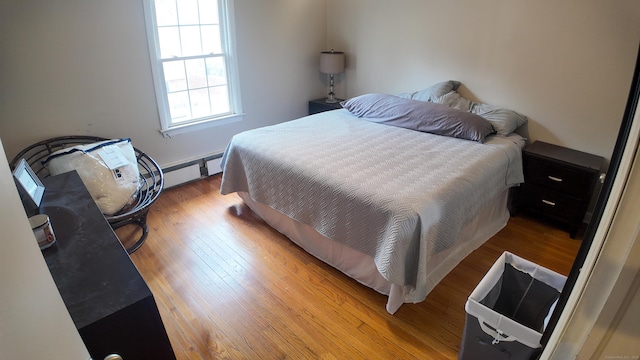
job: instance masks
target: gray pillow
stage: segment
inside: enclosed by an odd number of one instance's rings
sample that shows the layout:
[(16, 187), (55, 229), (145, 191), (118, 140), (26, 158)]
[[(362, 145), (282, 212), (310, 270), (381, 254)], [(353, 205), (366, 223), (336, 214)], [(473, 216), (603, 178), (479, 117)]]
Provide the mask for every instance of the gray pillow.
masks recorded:
[(471, 107), (471, 112), (488, 120), (499, 135), (505, 136), (512, 133), (521, 126), (527, 123), (527, 117), (512, 110), (507, 109), (487, 104), (480, 103), (476, 103)]
[(416, 92), (410, 93), (403, 93), (398, 95), (399, 97), (416, 100), (423, 101), (433, 101), (441, 96), (450, 92), (457, 89), (461, 84), (460, 82), (452, 80), (437, 83), (425, 89)]
[(475, 102), (465, 98), (455, 91), (452, 91), (432, 101), (433, 102), (446, 105), (450, 107), (465, 111), (469, 111), (488, 120), (499, 135), (505, 136), (511, 134), (519, 127), (523, 125), (527, 122), (527, 117), (512, 110), (511, 110), (487, 104)]
[(452, 91), (439, 97), (433, 100), (433, 102), (441, 104), (464, 111), (470, 111), (474, 103), (470, 100), (463, 97), (455, 91)]
[(469, 112), (459, 110), (440, 104), (403, 98), (396, 96), (384, 94), (365, 94), (342, 102), (342, 106), (356, 116), (366, 120), (383, 124), (440, 135), (483, 142), (487, 136), (495, 132), (490, 123), (485, 119)]

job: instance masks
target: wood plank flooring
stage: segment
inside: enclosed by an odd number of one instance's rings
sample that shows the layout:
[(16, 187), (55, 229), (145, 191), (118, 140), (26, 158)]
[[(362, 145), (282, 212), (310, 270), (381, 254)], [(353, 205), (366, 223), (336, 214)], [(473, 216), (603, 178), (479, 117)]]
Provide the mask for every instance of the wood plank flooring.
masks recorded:
[[(220, 174), (165, 191), (148, 213), (150, 234), (145, 244), (130, 256), (153, 292), (177, 359), (457, 359), (466, 314), (464, 306), (468, 296), (502, 252), (508, 250), (536, 263), (566, 275), (569, 271), (580, 244), (579, 240), (570, 239), (566, 232), (523, 216), (512, 217), (505, 228), (467, 258), (437, 286), (422, 304), (404, 304), (393, 316), (385, 311), (386, 297), (362, 285), (310, 255), (254, 216), (236, 195), (219, 195)], [(125, 227), (116, 231), (123, 241), (134, 236), (135, 227)]]

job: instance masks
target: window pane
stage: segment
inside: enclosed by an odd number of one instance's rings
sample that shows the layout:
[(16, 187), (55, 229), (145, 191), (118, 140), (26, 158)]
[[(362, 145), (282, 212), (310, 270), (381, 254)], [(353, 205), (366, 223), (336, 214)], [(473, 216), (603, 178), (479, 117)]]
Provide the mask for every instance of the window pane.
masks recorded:
[(210, 97), (212, 114), (224, 114), (230, 112), (230, 104), (228, 90), (228, 86), (221, 86), (209, 88)]
[(163, 67), (166, 86), (168, 92), (173, 92), (187, 90), (187, 82), (184, 61), (172, 61), (163, 63)]
[(190, 110), (188, 93), (186, 92), (169, 93), (168, 96), (171, 118), (173, 123), (184, 121), (191, 119), (191, 114)]
[(193, 90), (189, 91), (191, 103), (192, 114), (193, 118), (205, 117), (211, 114), (211, 109), (209, 103), (209, 96), (208, 91), (205, 87), (204, 89)]
[(177, 19), (176, 3), (175, 0), (155, 0), (156, 17), (157, 25), (159, 26), (176, 25), (178, 24)]
[(207, 77), (205, 67), (205, 59), (194, 59), (185, 61), (186, 65), (188, 83), (189, 89), (202, 88), (207, 87)]
[(180, 26), (180, 34), (182, 42), (182, 52), (183, 56), (188, 56), (201, 55), (202, 53), (199, 26)]
[(200, 16), (200, 24), (219, 24), (218, 5), (217, 0), (199, 0)]
[[(160, 115), (163, 131), (170, 129), (174, 126), (182, 126), (201, 119), (211, 120), (236, 112), (235, 105), (240, 103), (235, 98), (234, 78), (228, 78), (229, 65), (225, 47), (227, 39), (220, 38), (227, 34), (226, 23), (221, 18), (228, 0), (148, 0), (156, 3), (153, 8), (145, 6), (145, 20), (158, 26), (149, 33), (150, 49), (157, 48), (157, 52), (151, 51), (154, 77), (159, 76), (163, 84), (156, 82), (160, 106), (163, 110)], [(155, 58), (158, 53), (160, 58)]]
[(220, 57), (216, 57), (214, 58), (206, 58), (206, 67), (207, 81), (209, 86), (222, 85), (227, 85), (225, 62), (224, 64), (224, 58)]
[(158, 33), (160, 48), (160, 55), (161, 59), (166, 59), (181, 56), (180, 43), (180, 38), (179, 34), (178, 27), (163, 27), (158, 29)]
[(222, 54), (222, 48), (220, 34), (220, 29), (219, 25), (201, 25), (203, 54)]
[(198, 9), (198, 5), (197, 0), (178, 0), (178, 13), (179, 21), (180, 25), (195, 25), (199, 23)]

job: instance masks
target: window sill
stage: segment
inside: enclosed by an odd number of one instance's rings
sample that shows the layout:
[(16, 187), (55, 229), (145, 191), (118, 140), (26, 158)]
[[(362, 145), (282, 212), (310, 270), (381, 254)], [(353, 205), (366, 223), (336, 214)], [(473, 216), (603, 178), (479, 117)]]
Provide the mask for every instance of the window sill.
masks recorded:
[(207, 128), (230, 124), (241, 121), (244, 117), (244, 113), (239, 114), (235, 114), (223, 117), (212, 119), (207, 120), (199, 122), (175, 126), (167, 129), (160, 130), (160, 133), (165, 137), (171, 138), (172, 136), (200, 130)]

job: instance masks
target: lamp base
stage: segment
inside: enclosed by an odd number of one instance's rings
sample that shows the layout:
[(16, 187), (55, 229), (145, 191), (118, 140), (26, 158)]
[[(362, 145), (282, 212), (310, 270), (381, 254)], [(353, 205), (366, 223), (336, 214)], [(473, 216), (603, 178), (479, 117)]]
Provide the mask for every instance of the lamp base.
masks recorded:
[(339, 101), (335, 98), (334, 87), (334, 74), (330, 74), (329, 79), (330, 77), (330, 87), (326, 101), (326, 103), (335, 103)]

